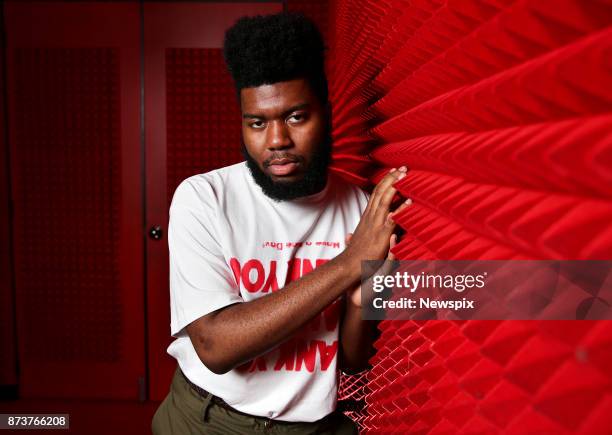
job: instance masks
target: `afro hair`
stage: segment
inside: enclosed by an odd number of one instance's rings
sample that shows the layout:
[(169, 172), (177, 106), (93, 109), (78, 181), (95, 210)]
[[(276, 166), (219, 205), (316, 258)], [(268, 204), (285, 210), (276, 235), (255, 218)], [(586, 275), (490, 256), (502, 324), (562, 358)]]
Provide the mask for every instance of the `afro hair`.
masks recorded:
[(283, 12), (272, 15), (260, 15), (240, 18), (225, 34), (224, 47), (224, 56), (228, 69), (234, 80), (238, 93), (244, 87), (253, 87), (300, 78), (307, 79), (317, 96), (325, 103), (328, 98), (328, 90), (324, 67), (324, 52), (325, 48), (322, 36), (314, 23), (301, 14)]

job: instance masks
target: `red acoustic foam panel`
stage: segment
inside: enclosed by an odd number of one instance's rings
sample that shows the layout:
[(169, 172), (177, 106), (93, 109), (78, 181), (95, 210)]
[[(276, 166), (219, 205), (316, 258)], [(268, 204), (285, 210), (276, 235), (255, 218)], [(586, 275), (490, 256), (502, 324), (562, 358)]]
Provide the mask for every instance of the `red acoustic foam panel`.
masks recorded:
[[(344, 156), (337, 167), (360, 185), (378, 182), (390, 167), (408, 166), (408, 176), (396, 184), (399, 193), (414, 203), (395, 218), (405, 234), (393, 251), (399, 259), (612, 259), (612, 6), (609, 1), (473, 0), (362, 1), (338, 0), (331, 4), (331, 19), (335, 24), (330, 36), (330, 92), (334, 113), (334, 151)], [(456, 434), (523, 433), (608, 433), (612, 423), (612, 324), (602, 321), (399, 321), (383, 320), (364, 394), (368, 407), (359, 420), (366, 433)], [(368, 158), (379, 165), (373, 172), (354, 164)]]
[(15, 112), (17, 158), (20, 169), (16, 182), (20, 204), (15, 217), (20, 224), (15, 234), (18, 258), (16, 276), (20, 284), (20, 296), (24, 324), (38, 326), (21, 329), (25, 363), (40, 361), (70, 361), (81, 360), (108, 362), (120, 360), (122, 351), (117, 337), (122, 331), (122, 310), (120, 305), (117, 261), (119, 208), (121, 196), (119, 167), (121, 163), (120, 144), (119, 60), (115, 48), (46, 48), (35, 49), (15, 49), (15, 91), (18, 96)]
[(173, 192), (181, 181), (191, 175), (204, 172), (243, 161), (240, 151), (241, 131), (235, 127), (241, 123), (238, 101), (234, 86), (223, 59), (222, 50), (218, 48), (168, 48), (166, 52), (166, 91), (167, 105), (166, 109), (167, 129), (167, 180), (168, 204), (170, 204)]

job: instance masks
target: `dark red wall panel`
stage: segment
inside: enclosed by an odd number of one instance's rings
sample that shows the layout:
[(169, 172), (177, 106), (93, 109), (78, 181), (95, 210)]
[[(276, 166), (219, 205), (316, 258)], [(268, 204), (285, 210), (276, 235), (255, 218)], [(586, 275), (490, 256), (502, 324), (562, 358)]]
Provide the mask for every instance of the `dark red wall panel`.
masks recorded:
[[(8, 144), (6, 140), (6, 110), (4, 97), (0, 103), (0, 239), (3, 243), (0, 243), (0, 355), (0, 385), (17, 385), (17, 380), (15, 328), (12, 256), (11, 214), (10, 199), (10, 173)], [(0, 68), (0, 89), (5, 89), (4, 68)], [(4, 63), (4, 43), (0, 49), (0, 58)], [(4, 33), (4, 25), (2, 21), (0, 27)]]
[(15, 264), (20, 375), (19, 385), (21, 397), (86, 397), (139, 398), (145, 375), (144, 342), (142, 215), (138, 97), (139, 93), (139, 14), (137, 4), (6, 2), (8, 82), (12, 183), (15, 208), (14, 222)]
[[(394, 252), (401, 259), (612, 259), (612, 71), (609, 59), (612, 52), (612, 6), (607, 1), (500, 1), (478, 0), (456, 1), (426, 0), (411, 2), (338, 0), (333, 5), (335, 28), (331, 45), (332, 97), (337, 150), (350, 144), (353, 152), (365, 150), (380, 169), (371, 181), (377, 181), (388, 167), (409, 166), (408, 176), (396, 185), (401, 193), (415, 202), (395, 220), (407, 232)], [(365, 396), (369, 407), (363, 423), (370, 433), (605, 433), (612, 424), (612, 338), (610, 322), (482, 322), (412, 322), (384, 321)]]
[(167, 178), (168, 208), (175, 189), (182, 180), (194, 174), (206, 172), (244, 160), (240, 152), (241, 134), (240, 128), (241, 122), (240, 110), (232, 80), (226, 68), (221, 48), (166, 48), (166, 91), (167, 105), (166, 109), (167, 131)]

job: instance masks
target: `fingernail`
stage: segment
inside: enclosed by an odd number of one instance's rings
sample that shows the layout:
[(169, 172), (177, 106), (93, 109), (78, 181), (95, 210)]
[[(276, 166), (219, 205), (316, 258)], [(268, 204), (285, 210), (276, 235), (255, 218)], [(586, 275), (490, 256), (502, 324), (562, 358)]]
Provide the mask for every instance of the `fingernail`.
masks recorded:
[(399, 169), (399, 171), (406, 172), (407, 170), (406, 166), (401, 166)]
[(406, 176), (406, 174), (407, 173), (403, 172), (399, 175), (398, 180), (400, 180)]
[(405, 202), (405, 204), (410, 205), (414, 202), (409, 198), (409, 200), (408, 198)]

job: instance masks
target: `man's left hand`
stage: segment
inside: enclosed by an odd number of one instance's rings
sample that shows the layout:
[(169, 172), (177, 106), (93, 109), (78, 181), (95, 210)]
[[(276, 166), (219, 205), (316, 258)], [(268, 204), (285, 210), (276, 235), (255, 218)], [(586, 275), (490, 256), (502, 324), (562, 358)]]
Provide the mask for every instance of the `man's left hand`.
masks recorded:
[[(359, 285), (353, 289), (347, 292), (347, 299), (350, 305), (356, 308), (362, 308), (361, 285)], [(390, 245), (386, 260), (391, 261), (395, 260), (395, 256), (392, 252), (393, 247), (397, 244), (397, 234), (391, 234), (389, 243)], [(346, 245), (349, 245), (352, 234), (353, 233), (349, 233), (346, 237)], [(376, 274), (385, 274), (385, 271), (378, 270)]]

